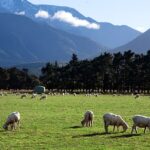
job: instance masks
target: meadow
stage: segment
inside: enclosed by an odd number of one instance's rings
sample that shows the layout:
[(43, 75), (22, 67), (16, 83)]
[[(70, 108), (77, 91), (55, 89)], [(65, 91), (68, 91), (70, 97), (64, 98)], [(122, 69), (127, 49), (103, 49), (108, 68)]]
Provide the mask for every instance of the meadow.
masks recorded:
[[(146, 134), (143, 133), (143, 129), (138, 129), (138, 134), (131, 135), (132, 117), (133, 115), (138, 114), (150, 116), (150, 96), (141, 96), (137, 99), (130, 95), (126, 96), (101, 95), (97, 97), (91, 96), (92, 97), (87, 97), (83, 95), (73, 96), (74, 95), (62, 96), (48, 96), (47, 100), (40, 101), (38, 97), (32, 100), (29, 95), (28, 97), (20, 100), (20, 96), (9, 95), (0, 97), (0, 150), (44, 150), (42, 149), (51, 150), (135, 150), (144, 150), (149, 149), (150, 145), (150, 133), (147, 129)], [(117, 133), (119, 132), (112, 133), (112, 127), (109, 127), (110, 134), (105, 134), (104, 130), (102, 117), (105, 112), (110, 112), (122, 115), (123, 119), (128, 123), (130, 127), (126, 133)], [(2, 127), (9, 113), (19, 111), (21, 115), (21, 124), (20, 128), (15, 131), (4, 131)], [(94, 121), (93, 127), (89, 128), (82, 128), (80, 123), (83, 117), (85, 111), (92, 110), (95, 116)]]

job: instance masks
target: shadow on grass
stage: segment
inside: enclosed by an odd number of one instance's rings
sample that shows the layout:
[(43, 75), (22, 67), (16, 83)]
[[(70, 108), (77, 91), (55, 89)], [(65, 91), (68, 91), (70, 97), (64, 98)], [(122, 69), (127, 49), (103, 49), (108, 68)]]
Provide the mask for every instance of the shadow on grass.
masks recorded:
[(76, 138), (87, 137), (92, 137), (96, 136), (107, 135), (107, 133), (103, 132), (101, 133), (96, 133), (88, 134), (80, 135), (72, 136), (72, 138)]
[(141, 136), (141, 134), (122, 134), (124, 135), (112, 136), (109, 138), (128, 138), (136, 136)]
[(68, 127), (72, 129), (82, 128), (82, 126), (71, 126), (73, 127)]

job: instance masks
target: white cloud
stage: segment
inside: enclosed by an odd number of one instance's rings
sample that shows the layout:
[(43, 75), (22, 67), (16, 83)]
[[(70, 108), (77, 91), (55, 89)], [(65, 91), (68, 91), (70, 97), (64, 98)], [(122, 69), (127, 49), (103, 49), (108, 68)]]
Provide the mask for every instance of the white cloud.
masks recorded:
[(141, 32), (145, 32), (146, 30), (144, 27), (140, 26), (135, 29)]
[(19, 12), (15, 12), (16, 15), (25, 15), (25, 11), (21, 11)]
[(51, 18), (54, 19), (64, 22), (68, 23), (75, 27), (85, 27), (89, 29), (93, 29), (97, 30), (100, 29), (100, 25), (95, 23), (92, 23), (84, 19), (80, 19), (76, 17), (75, 17), (69, 12), (61, 11), (56, 12)]
[(36, 18), (41, 18), (46, 19), (50, 18), (50, 16), (48, 12), (43, 10), (39, 10), (35, 15)]

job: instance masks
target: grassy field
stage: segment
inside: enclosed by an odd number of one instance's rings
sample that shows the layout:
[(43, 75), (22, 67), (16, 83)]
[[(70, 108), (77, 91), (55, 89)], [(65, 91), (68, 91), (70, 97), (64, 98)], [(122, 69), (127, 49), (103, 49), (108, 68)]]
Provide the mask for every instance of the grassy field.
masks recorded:
[[(96, 97), (92, 96), (88, 97), (82, 95), (78, 96), (48, 96), (48, 99), (44, 101), (40, 101), (39, 98), (32, 100), (29, 95), (26, 99), (20, 99), (20, 96), (9, 95), (9, 96), (0, 97), (0, 150), (39, 150), (43, 149), (58, 150), (111, 150), (122, 150), (126, 149), (131, 150), (143, 150), (150, 149), (150, 134), (148, 130), (145, 135), (143, 133), (143, 129), (139, 129), (137, 135), (130, 135), (131, 129), (132, 128), (128, 129), (126, 133), (118, 133), (104, 134), (103, 122), (102, 118), (103, 114), (107, 112), (111, 112), (122, 115), (123, 117), (128, 123), (131, 128), (132, 124), (132, 116), (136, 114), (146, 115), (150, 116), (150, 97), (146, 96), (142, 96), (138, 99), (135, 100), (133, 96), (108, 96), (108, 95)], [(13, 131), (4, 131), (2, 127), (8, 115), (14, 111), (19, 111), (21, 114), (21, 126), (19, 130)], [(86, 110), (92, 110), (95, 116), (94, 121), (94, 126), (91, 128), (80, 128), (80, 122)], [(110, 131), (112, 131), (112, 127), (109, 127)]]

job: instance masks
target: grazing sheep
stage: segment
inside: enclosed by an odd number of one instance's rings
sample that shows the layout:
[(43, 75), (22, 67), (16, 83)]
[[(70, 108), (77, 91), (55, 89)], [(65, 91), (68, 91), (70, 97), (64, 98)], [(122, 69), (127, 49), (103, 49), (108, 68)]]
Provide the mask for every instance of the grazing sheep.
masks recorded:
[(115, 129), (115, 126), (117, 126), (117, 131), (119, 131), (119, 127), (122, 126), (123, 128), (123, 132), (125, 132), (128, 128), (129, 127), (127, 123), (124, 121), (120, 115), (118, 115), (111, 113), (107, 113), (103, 115), (103, 117), (104, 125), (106, 133), (108, 133), (108, 126), (110, 125), (114, 126), (113, 131), (114, 133)]
[(16, 123), (19, 127), (20, 121), (20, 113), (18, 112), (12, 112), (8, 117), (4, 125), (3, 126), (4, 129), (7, 130), (8, 130), (9, 125), (11, 128), (11, 130), (16, 129)]
[(3, 93), (0, 93), (0, 96), (4, 96)]
[(4, 96), (7, 96), (7, 93), (4, 93)]
[(32, 98), (36, 98), (37, 94), (33, 93), (35, 94), (32, 94), (31, 98), (34, 99)]
[(139, 98), (140, 96), (141, 95), (137, 94), (135, 95), (135, 99)]
[(135, 129), (136, 134), (137, 132), (137, 131), (136, 127), (143, 128), (144, 128), (144, 134), (146, 130), (146, 127), (148, 127), (150, 131), (150, 117), (148, 117), (140, 115), (137, 115), (132, 118), (134, 125), (133, 123), (131, 134), (132, 134)]
[(47, 99), (47, 95), (44, 95), (40, 97), (40, 101), (41, 100)]
[(75, 96), (78, 94), (74, 93), (72, 94)]
[(84, 114), (84, 118), (81, 122), (82, 126), (84, 127), (86, 124), (86, 127), (92, 127), (93, 124), (94, 114), (92, 111), (88, 111)]
[(94, 94), (95, 97), (98, 97), (98, 94)]
[(21, 99), (22, 99), (28, 96), (26, 94), (22, 94), (24, 95), (21, 95)]

